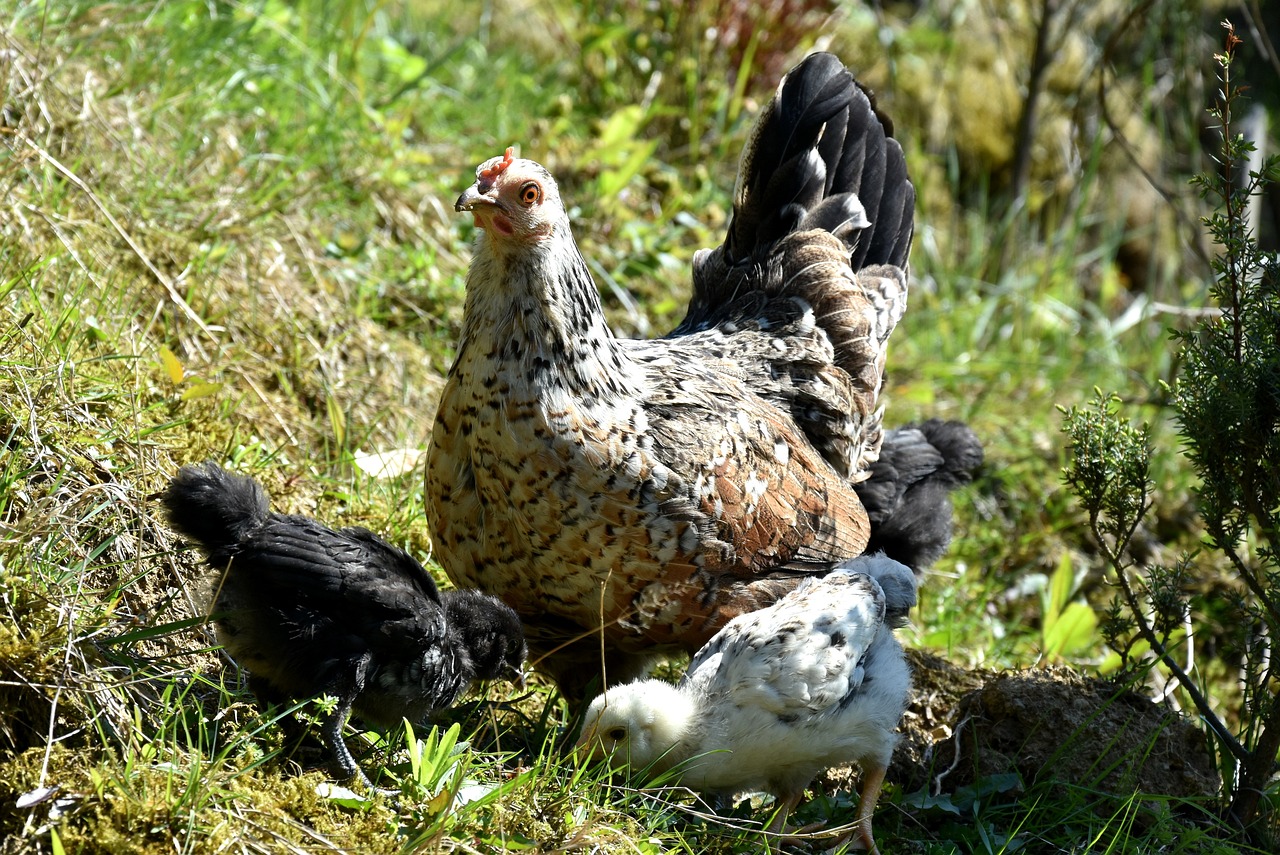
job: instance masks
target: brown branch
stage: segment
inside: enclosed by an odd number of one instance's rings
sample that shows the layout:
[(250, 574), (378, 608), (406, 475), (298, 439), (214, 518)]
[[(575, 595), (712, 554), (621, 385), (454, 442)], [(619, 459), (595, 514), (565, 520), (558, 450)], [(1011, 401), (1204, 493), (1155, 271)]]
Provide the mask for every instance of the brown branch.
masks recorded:
[(1040, 18), (1036, 28), (1036, 35), (1031, 62), (1026, 95), (1017, 125), (1013, 177), (1010, 193), (1011, 204), (1019, 207), (1030, 179), (1036, 120), (1036, 109), (1043, 87), (1044, 78), (1052, 59), (1052, 52), (1049, 48), (1049, 35), (1057, 8), (1057, 0), (1042, 0)]
[(1245, 237), (1240, 225), (1244, 220), (1235, 188), (1235, 158), (1231, 138), (1231, 106), (1236, 94), (1232, 91), (1230, 69), (1235, 47), (1239, 42), (1232, 25), (1228, 21), (1223, 24), (1227, 31), (1224, 53), (1219, 57), (1221, 86), (1218, 107), (1223, 139), (1222, 149), (1224, 156), (1222, 161), (1224, 194), (1223, 200), (1226, 211), (1228, 235), (1225, 245), (1227, 277), (1230, 288), (1231, 308), (1230, 314), (1233, 342), (1233, 358), (1238, 365), (1242, 362), (1242, 321), (1240, 315), (1240, 294), (1242, 289), (1241, 244)]
[(1206, 520), (1206, 525), (1215, 548), (1224, 554), (1235, 569), (1251, 593), (1259, 600), (1267, 615), (1270, 624), (1274, 627), (1280, 628), (1280, 614), (1252, 569), (1248, 567), (1235, 549), (1234, 543), (1229, 543), (1220, 521)]
[(1262, 732), (1247, 760), (1243, 760), (1241, 773), (1229, 809), (1230, 815), (1242, 826), (1248, 825), (1256, 814), (1259, 802), (1275, 769), (1277, 753), (1280, 749), (1280, 695), (1272, 694), (1269, 712), (1265, 716)]

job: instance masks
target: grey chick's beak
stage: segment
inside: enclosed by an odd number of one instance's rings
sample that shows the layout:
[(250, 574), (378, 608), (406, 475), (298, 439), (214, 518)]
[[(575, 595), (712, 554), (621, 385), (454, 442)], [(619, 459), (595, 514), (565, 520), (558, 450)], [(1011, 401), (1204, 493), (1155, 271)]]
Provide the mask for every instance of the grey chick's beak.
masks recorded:
[(460, 212), (472, 211), (477, 205), (497, 205), (496, 200), (493, 196), (481, 191), (478, 183), (466, 189), (458, 198), (455, 204), (455, 211)]
[(519, 666), (511, 666), (511, 670), (512, 674), (509, 678), (519, 691), (526, 691), (527, 685), (526, 674), (523, 665)]

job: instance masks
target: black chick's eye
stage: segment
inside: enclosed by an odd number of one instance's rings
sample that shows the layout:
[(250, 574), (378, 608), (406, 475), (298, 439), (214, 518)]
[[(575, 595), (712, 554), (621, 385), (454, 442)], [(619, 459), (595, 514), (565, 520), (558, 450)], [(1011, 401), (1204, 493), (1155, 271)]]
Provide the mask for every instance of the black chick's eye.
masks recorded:
[(542, 190), (538, 183), (533, 181), (529, 181), (522, 186), (520, 193), (520, 199), (526, 205), (531, 206), (541, 201), (542, 197)]
[(615, 742), (623, 740), (626, 736), (626, 728), (618, 726), (611, 729), (606, 733), (607, 738)]

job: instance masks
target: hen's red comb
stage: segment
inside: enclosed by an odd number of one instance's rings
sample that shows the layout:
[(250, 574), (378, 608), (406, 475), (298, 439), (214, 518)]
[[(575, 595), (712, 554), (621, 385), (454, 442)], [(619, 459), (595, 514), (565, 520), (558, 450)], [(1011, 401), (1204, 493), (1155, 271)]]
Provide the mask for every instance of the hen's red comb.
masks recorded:
[(514, 147), (508, 147), (503, 155), (503, 159), (481, 171), (480, 177), (487, 180), (492, 181), (504, 172), (510, 165), (513, 161)]

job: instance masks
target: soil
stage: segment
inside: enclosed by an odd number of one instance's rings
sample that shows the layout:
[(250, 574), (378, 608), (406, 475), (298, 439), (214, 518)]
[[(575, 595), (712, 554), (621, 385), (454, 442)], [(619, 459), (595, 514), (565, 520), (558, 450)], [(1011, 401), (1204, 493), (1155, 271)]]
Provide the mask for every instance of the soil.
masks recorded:
[[(1179, 798), (1212, 797), (1219, 793), (1220, 781), (1206, 735), (1178, 713), (1126, 687), (1057, 666), (1002, 672), (964, 669), (926, 652), (908, 651), (915, 682), (913, 698), (900, 727), (902, 737), (886, 778), (908, 792), (949, 793), (995, 775), (1015, 772), (1024, 786), (1050, 779), (1083, 788), (1102, 796), (1138, 794)], [(830, 771), (826, 784), (844, 789), (851, 784), (851, 769)]]

